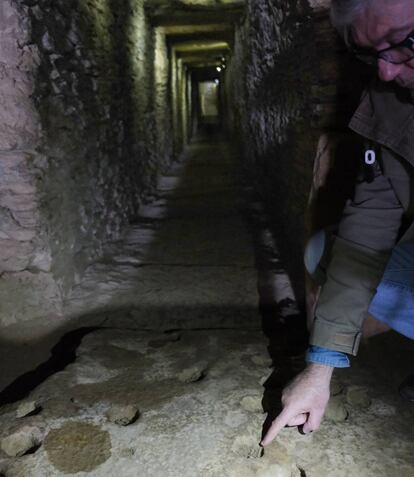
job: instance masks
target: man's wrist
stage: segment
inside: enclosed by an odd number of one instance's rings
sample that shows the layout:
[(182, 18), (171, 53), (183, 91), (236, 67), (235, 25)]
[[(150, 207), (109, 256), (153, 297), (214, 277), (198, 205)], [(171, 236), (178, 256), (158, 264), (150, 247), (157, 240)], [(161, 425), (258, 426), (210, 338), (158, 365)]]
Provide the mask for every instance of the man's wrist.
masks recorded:
[(305, 369), (308, 374), (312, 375), (316, 375), (330, 378), (332, 375), (335, 368), (332, 366), (324, 364), (314, 363), (308, 363)]

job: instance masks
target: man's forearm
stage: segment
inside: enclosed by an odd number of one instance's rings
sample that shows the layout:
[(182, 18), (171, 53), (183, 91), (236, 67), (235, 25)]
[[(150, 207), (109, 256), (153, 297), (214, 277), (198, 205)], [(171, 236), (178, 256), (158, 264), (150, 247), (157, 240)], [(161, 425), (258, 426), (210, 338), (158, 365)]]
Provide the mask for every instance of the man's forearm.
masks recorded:
[(369, 304), (381, 279), (384, 268), (397, 239), (404, 210), (397, 198), (391, 183), (382, 173), (379, 162), (375, 161), (370, 167), (371, 177), (361, 172), (356, 183), (354, 199), (346, 204), (338, 231), (338, 235), (331, 251), (331, 259), (326, 272), (326, 281), (322, 288), (315, 312), (315, 320), (310, 340), (313, 345), (353, 355), (357, 354), (363, 323), (366, 317)]
[(389, 254), (368, 249), (340, 238), (337, 238), (332, 251), (332, 259), (327, 272), (327, 280), (321, 292), (315, 314), (315, 319), (310, 340), (311, 345), (342, 352), (353, 355), (357, 354), (361, 333), (362, 325), (366, 316), (368, 307), (387, 262)]

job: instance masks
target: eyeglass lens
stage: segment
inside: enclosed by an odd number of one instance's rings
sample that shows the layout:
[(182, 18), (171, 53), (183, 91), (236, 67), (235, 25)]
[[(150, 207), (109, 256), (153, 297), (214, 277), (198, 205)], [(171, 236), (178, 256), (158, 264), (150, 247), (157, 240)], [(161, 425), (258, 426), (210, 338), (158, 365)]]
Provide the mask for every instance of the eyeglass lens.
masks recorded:
[(413, 58), (414, 58), (414, 50), (407, 47), (397, 47), (384, 52), (378, 55), (379, 58), (392, 63), (398, 64), (406, 62)]

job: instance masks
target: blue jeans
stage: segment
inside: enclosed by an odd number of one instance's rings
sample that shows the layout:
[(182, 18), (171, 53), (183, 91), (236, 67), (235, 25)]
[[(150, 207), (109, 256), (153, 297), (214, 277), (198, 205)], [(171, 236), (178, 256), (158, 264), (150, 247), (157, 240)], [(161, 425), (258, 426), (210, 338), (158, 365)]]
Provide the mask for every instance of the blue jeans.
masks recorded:
[(396, 331), (411, 339), (414, 339), (414, 241), (409, 241), (401, 244), (395, 247), (388, 263), (383, 276), (368, 310), (377, 320), (383, 322)]

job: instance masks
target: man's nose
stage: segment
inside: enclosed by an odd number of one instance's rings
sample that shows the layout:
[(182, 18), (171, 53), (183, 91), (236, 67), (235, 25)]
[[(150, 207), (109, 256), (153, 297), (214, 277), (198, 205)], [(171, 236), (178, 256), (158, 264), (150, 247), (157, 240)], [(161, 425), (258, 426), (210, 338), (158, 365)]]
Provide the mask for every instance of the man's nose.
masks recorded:
[(390, 63), (382, 59), (378, 59), (378, 75), (381, 80), (386, 82), (394, 80), (398, 75), (400, 73), (401, 67), (402, 65)]

